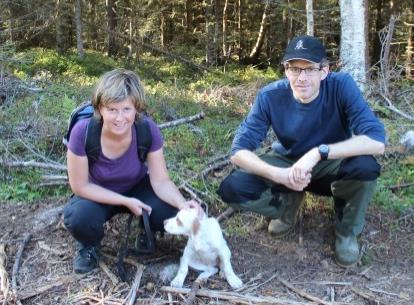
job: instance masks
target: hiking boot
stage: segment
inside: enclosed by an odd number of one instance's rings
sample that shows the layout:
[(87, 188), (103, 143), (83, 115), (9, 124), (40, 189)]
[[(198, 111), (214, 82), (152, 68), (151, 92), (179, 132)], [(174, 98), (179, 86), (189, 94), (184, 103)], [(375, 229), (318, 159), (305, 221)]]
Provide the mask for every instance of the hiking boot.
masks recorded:
[(268, 232), (273, 236), (277, 238), (282, 238), (289, 234), (292, 231), (293, 227), (293, 226), (286, 223), (279, 219), (272, 219), (269, 223), (268, 228)]
[(99, 247), (89, 246), (91, 245), (85, 245), (77, 241), (76, 247), (77, 253), (75, 257), (73, 263), (74, 273), (86, 273), (91, 271), (98, 266), (99, 256)]
[(338, 265), (342, 267), (350, 267), (354, 265), (358, 262), (359, 258), (359, 247), (357, 237), (352, 235), (348, 236), (343, 236), (337, 233), (336, 232), (335, 251), (335, 258)]

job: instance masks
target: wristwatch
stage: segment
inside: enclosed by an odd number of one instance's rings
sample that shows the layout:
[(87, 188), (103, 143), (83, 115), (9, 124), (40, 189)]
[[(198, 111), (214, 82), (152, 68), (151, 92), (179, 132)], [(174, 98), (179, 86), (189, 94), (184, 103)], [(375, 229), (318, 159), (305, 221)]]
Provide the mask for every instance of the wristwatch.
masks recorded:
[(325, 144), (321, 144), (318, 148), (319, 153), (321, 157), (321, 160), (326, 160), (328, 159), (329, 151), (329, 146)]

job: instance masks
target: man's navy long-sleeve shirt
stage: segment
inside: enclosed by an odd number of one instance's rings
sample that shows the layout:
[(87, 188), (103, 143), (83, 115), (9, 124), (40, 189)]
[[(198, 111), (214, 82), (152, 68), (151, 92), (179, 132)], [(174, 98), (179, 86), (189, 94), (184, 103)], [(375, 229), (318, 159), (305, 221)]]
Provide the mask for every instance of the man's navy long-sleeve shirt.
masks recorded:
[(316, 99), (308, 103), (301, 103), (295, 99), (288, 80), (284, 79), (276, 81), (262, 88), (257, 95), (254, 103), (247, 117), (241, 124), (233, 141), (231, 152), (233, 154), (242, 149), (255, 150), (265, 138), (269, 127), (272, 127), (280, 143), (283, 147), (284, 155), (291, 158), (299, 158), (311, 149), (322, 144), (331, 144), (349, 139), (353, 135), (365, 135), (377, 141), (385, 143), (385, 133), (383, 124), (377, 119), (365, 100), (355, 82), (349, 74), (341, 72), (330, 72), (326, 78), (321, 83), (319, 94)]

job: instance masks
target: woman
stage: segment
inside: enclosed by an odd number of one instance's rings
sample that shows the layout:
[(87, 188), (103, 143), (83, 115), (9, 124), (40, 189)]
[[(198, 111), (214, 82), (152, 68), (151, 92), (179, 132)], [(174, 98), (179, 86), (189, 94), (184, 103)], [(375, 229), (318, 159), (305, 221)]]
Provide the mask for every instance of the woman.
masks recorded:
[[(98, 159), (90, 165), (85, 150), (85, 137), (89, 119), (80, 120), (73, 128), (67, 146), (67, 163), (69, 182), (74, 195), (64, 209), (64, 219), (66, 227), (76, 240), (77, 250), (74, 260), (74, 271), (78, 273), (88, 272), (97, 267), (99, 247), (104, 234), (103, 224), (116, 214), (123, 212), (129, 212), (139, 216), (145, 209), (150, 215), (150, 223), (152, 231), (163, 231), (163, 220), (174, 216), (178, 210), (191, 207), (201, 209), (195, 200), (186, 201), (173, 182), (169, 178), (163, 153), (163, 141), (159, 128), (151, 119), (142, 116), (145, 100), (144, 91), (138, 76), (131, 71), (123, 69), (117, 69), (106, 73), (101, 77), (95, 89), (92, 101), (95, 118), (102, 120), (102, 130), (100, 139), (101, 149)], [(147, 156), (147, 165), (141, 162), (137, 153), (137, 135), (133, 124), (138, 117), (147, 121), (151, 133), (152, 143)]]

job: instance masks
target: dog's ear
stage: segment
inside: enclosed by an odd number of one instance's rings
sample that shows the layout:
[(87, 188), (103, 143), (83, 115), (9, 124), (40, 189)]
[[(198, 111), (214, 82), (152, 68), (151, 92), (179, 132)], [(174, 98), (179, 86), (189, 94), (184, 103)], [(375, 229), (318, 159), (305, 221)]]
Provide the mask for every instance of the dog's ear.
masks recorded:
[(192, 233), (193, 235), (197, 235), (198, 231), (199, 233), (201, 222), (200, 224), (200, 220), (197, 218), (196, 217), (193, 221), (192, 226)]

